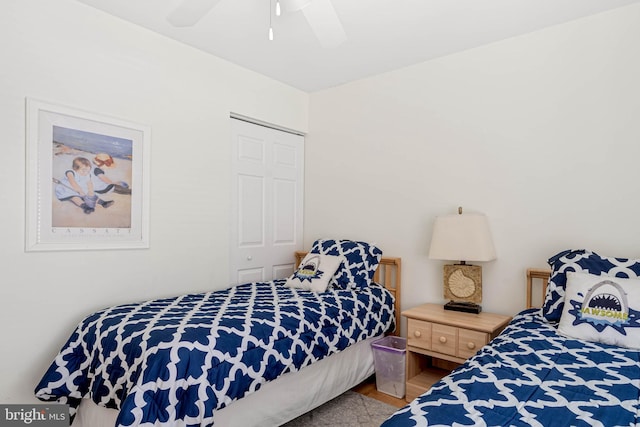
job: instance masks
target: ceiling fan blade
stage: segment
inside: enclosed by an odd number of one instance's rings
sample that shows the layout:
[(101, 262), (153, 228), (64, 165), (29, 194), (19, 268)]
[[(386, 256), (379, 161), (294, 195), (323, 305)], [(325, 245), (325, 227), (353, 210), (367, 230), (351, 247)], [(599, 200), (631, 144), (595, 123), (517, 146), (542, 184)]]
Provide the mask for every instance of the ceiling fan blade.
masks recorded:
[(306, 19), (319, 41), (324, 48), (335, 48), (346, 40), (346, 34), (335, 10), (332, 5), (330, 0), (313, 0), (305, 7), (303, 7), (302, 11)]
[(167, 16), (167, 21), (174, 26), (179, 27), (186, 27), (193, 26), (218, 4), (220, 0), (183, 0), (182, 3)]
[(313, 0), (282, 0), (281, 2), (283, 10), (286, 12), (294, 12), (302, 9), (308, 5)]

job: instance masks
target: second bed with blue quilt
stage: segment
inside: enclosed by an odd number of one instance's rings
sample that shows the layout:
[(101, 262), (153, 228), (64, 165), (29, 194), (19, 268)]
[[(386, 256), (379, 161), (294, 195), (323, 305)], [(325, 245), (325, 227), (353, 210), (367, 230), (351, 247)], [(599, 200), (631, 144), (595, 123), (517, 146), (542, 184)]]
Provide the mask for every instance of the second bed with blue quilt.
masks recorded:
[(551, 269), (542, 309), (528, 309), (518, 314), (499, 336), (425, 393), (396, 412), (382, 427), (439, 426), (640, 426), (640, 260), (606, 257), (584, 250), (566, 250), (549, 259)]

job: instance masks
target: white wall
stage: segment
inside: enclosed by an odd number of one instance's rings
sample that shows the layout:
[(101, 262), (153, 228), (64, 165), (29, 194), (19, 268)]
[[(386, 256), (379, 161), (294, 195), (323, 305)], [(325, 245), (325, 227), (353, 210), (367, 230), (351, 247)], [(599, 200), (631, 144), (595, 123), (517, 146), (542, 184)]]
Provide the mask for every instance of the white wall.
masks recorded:
[[(0, 127), (2, 131), (3, 165), (0, 169), (1, 237), (0, 321), (2, 336), (0, 364), (0, 402), (26, 403), (33, 400), (33, 390), (52, 358), (84, 315), (112, 304), (224, 287), (228, 284), (230, 111), (289, 128), (307, 131), (308, 94), (122, 21), (72, 0), (3, 0), (0, 16)], [(26, 96), (148, 125), (152, 128), (151, 163), (150, 250), (24, 253), (25, 207), (25, 100)]]
[(457, 206), (488, 215), (498, 255), (497, 261), (483, 264), (484, 310), (512, 314), (525, 307), (524, 281), (526, 267), (546, 267), (547, 258), (566, 248), (589, 248), (604, 255), (640, 257), (640, 193), (640, 118), (640, 6), (638, 4), (312, 94), (306, 156), (305, 238), (307, 245), (320, 236), (348, 237), (377, 243), (386, 255), (403, 257), (403, 310), (425, 302), (442, 302), (442, 262), (427, 259), (432, 223), (437, 215), (456, 212)]

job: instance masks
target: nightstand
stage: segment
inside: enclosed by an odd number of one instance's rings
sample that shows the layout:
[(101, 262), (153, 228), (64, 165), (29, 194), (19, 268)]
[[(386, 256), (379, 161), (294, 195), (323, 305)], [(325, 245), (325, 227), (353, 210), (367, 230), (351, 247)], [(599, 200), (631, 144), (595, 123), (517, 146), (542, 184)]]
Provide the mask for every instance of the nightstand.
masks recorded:
[(425, 304), (402, 312), (402, 316), (407, 317), (406, 380), (406, 398), (408, 402), (425, 392), (452, 369), (462, 363), (500, 333), (510, 321), (512, 317), (484, 312), (477, 314), (445, 310), (442, 305), (432, 304)]

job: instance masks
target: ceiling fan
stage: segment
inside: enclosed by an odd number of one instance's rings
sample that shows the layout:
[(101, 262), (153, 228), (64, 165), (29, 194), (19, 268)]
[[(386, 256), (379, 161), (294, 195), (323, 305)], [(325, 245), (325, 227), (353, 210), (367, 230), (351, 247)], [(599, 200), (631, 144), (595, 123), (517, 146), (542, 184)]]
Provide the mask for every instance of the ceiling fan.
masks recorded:
[[(330, 0), (276, 0), (282, 5), (282, 9), (285, 13), (290, 12), (302, 11), (309, 25), (322, 46), (326, 48), (330, 48), (338, 46), (346, 40), (346, 34)], [(179, 27), (186, 27), (193, 26), (216, 6), (221, 0), (183, 0), (167, 17), (168, 22), (174, 26)]]

